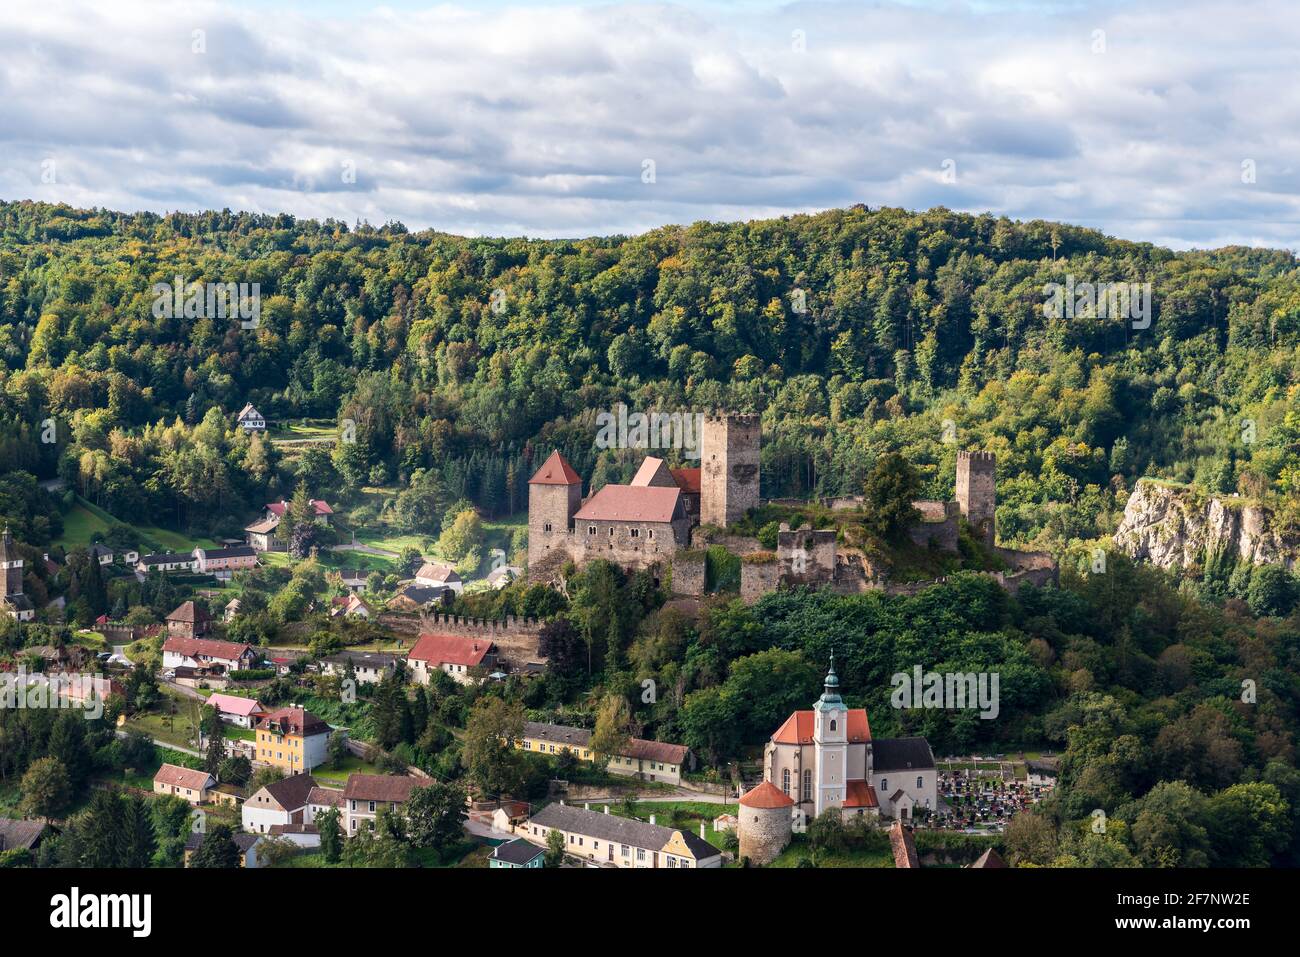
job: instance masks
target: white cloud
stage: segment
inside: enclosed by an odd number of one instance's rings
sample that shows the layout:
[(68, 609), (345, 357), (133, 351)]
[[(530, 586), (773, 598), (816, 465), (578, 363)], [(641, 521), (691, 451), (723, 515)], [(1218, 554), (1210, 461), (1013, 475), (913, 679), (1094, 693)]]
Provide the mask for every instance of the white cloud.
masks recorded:
[[(338, 6), (82, 0), (11, 0), (0, 7), (0, 197), (45, 199), (125, 209), (245, 208), (481, 234), (575, 235), (637, 231), (670, 222), (757, 217), (852, 204), (948, 207), (1085, 223), (1125, 237), (1189, 246), (1237, 242), (1300, 247), (1296, 165), (1300, 92), (1293, 79), (1300, 20), (1285, 0), (1158, 2), (1062, 7), (807, 3), (787, 5), (445, 5), (350, 14)], [(1255, 160), (1258, 182), (1241, 183), (1242, 160)], [(56, 183), (42, 182), (42, 162), (56, 161)], [(656, 182), (641, 182), (645, 159), (655, 160)], [(956, 183), (940, 176), (946, 159), (956, 161)], [(1105, 53), (1093, 52), (1096, 30), (1104, 31)], [(207, 52), (191, 52), (199, 29)]]

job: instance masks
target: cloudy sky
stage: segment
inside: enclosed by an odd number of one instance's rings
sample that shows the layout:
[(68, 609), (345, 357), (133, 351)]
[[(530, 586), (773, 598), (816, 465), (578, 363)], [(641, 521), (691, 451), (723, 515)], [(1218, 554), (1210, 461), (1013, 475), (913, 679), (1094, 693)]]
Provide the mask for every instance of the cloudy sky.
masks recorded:
[(1078, 223), (1179, 248), (1241, 243), (1300, 249), (1300, 12), (1290, 0), (1181, 0), (1119, 3), (771, 2), (607, 3), (487, 0), (437, 4), (398, 1), (379, 6), (352, 0), (5, 0), (0, 6), (0, 199), (32, 198), (127, 210), (230, 208), (437, 228), (461, 234), (563, 236), (637, 232), (667, 223), (756, 218), (853, 204), (948, 208)]

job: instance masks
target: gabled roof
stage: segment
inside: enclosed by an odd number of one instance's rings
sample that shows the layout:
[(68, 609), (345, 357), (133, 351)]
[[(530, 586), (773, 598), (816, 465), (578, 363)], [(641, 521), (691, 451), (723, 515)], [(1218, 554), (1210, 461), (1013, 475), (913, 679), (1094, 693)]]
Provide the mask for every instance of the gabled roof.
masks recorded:
[(662, 850), (672, 839), (675, 834), (679, 834), (692, 856), (697, 861), (719, 856), (721, 852), (688, 830), (679, 830), (606, 813), (559, 804), (551, 804), (530, 819), (530, 823), (567, 832), (581, 834), (608, 841), (653, 850)]
[(1007, 866), (1005, 862), (991, 846), (974, 862), (967, 867), (970, 868), (1006, 868)]
[[(271, 503), (266, 506), (267, 510), (276, 516), (281, 518), (286, 514), (290, 503), (282, 499), (279, 503)], [(323, 500), (310, 500), (310, 503), (317, 515), (328, 515), (333, 514), (332, 508)]]
[(215, 708), (218, 712), (247, 717), (263, 709), (257, 700), (240, 696), (215, 693), (207, 698), (207, 703)]
[(248, 417), (263, 418), (259, 412), (255, 408), (252, 403), (248, 403), (240, 412), (238, 415), (238, 421)]
[(308, 796), (308, 804), (315, 806), (328, 807), (342, 807), (344, 803), (344, 793), (343, 789), (321, 787), (317, 786), (312, 788)]
[(163, 763), (154, 777), (154, 783), (170, 787), (181, 787), (193, 790), (203, 790), (216, 782), (208, 772), (201, 770), (195, 770), (171, 764)]
[(928, 741), (922, 737), (909, 737), (907, 738), (877, 739), (873, 743), (872, 770), (876, 773), (904, 770), (932, 769), (936, 766)]
[(530, 480), (528, 484), (565, 485), (581, 485), (581, 479), (572, 467), (556, 449), (546, 460)]
[(401, 803), (407, 801), (414, 790), (429, 784), (429, 780), (408, 776), (357, 774), (349, 775), (343, 794), (344, 800), (380, 801)]
[(263, 788), (285, 811), (293, 811), (305, 807), (309, 802), (309, 796), (316, 787), (316, 782), (309, 773), (300, 773), (268, 784)]
[[(807, 745), (812, 745), (815, 724), (813, 710), (800, 710), (792, 713), (771, 738), (772, 743)], [(871, 734), (865, 709), (848, 709), (847, 738), (849, 743), (863, 743), (871, 740)]]
[(496, 646), (488, 640), (440, 634), (422, 634), (408, 654), (408, 660), (423, 660), (433, 665), (454, 664), (477, 667)]
[(496, 846), (492, 853), (492, 858), (518, 866), (525, 866), (540, 856), (544, 855), (545, 850), (521, 838)]
[(662, 458), (647, 456), (644, 460), (629, 484), (634, 487), (672, 487), (677, 484)]
[(5, 851), (19, 849), (31, 849), (45, 831), (47, 826), (44, 822), (0, 818), (0, 851)]
[(576, 727), (554, 724), (526, 721), (524, 725), (524, 737), (567, 746), (584, 748), (588, 746), (591, 735), (590, 731)]
[(914, 838), (911, 829), (905, 826), (902, 822), (896, 820), (890, 827), (889, 835), (896, 868), (920, 868), (920, 863)]
[(139, 563), (147, 566), (159, 564), (180, 564), (191, 563), (195, 561), (194, 556), (190, 553), (152, 553), (140, 557)]
[(757, 786), (744, 794), (738, 801), (741, 806), (759, 809), (769, 809), (787, 807), (792, 807), (796, 802), (769, 781), (764, 781)]
[(279, 526), (281, 520), (277, 517), (264, 519), (245, 527), (244, 531), (256, 534), (265, 534), (272, 531)]
[(171, 622), (189, 623), (196, 624), (210, 621), (211, 617), (207, 610), (191, 600), (183, 603), (167, 616), (166, 621)]
[(635, 738), (631, 738), (620, 752), (620, 756), (633, 758), (648, 761), (681, 765), (685, 763), (689, 750), (686, 746), (681, 745)]
[(226, 660), (236, 660), (254, 651), (251, 645), (213, 639), (197, 639), (172, 636), (166, 639), (162, 647), (164, 652), (171, 652), (188, 657), (205, 657)]
[(588, 499), (575, 515), (575, 520), (588, 521), (615, 521), (669, 523), (679, 515), (681, 490), (675, 487), (609, 485), (604, 486)]
[(425, 561), (415, 575), (415, 579), (424, 579), (439, 583), (449, 583), (458, 582), (462, 579), (452, 566), (439, 562), (433, 562)]

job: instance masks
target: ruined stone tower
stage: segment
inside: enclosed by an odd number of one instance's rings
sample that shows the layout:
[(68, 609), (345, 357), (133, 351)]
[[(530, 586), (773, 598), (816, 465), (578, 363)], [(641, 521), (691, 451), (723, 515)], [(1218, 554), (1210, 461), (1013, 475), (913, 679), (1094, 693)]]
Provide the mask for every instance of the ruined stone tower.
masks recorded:
[(958, 452), (956, 466), (956, 499), (959, 504), (961, 512), (977, 535), (989, 546), (994, 545), (996, 536), (995, 508), (996, 504), (996, 456), (991, 452), (983, 451), (965, 452)]
[(558, 451), (553, 452), (529, 482), (529, 521), (528, 562), (530, 569), (546, 558), (559, 554), (568, 556), (572, 518), (582, 505), (581, 478)]
[(702, 524), (726, 527), (742, 518), (746, 511), (759, 505), (760, 455), (761, 441), (759, 416), (755, 414), (708, 415), (704, 420), (701, 450), (701, 492), (700, 519)]

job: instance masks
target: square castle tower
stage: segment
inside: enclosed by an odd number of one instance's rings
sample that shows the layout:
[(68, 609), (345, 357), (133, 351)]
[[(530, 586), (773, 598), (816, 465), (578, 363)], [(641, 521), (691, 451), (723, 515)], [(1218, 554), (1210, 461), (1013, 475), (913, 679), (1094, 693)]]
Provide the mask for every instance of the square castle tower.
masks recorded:
[(959, 451), (957, 455), (955, 494), (962, 516), (966, 518), (975, 533), (990, 547), (994, 546), (996, 535), (996, 455), (987, 451)]

